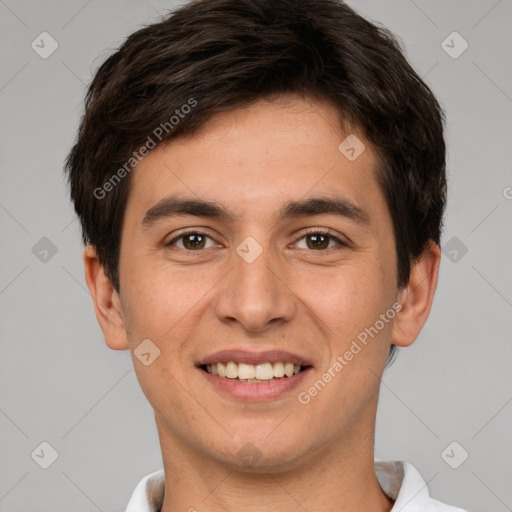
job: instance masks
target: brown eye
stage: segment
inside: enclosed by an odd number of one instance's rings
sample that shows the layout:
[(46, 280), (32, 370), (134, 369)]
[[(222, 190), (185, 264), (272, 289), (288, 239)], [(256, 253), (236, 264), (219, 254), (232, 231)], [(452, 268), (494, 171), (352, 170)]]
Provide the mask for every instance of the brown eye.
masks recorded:
[(329, 247), (329, 241), (330, 237), (328, 235), (320, 234), (310, 234), (304, 237), (312, 243), (307, 242), (308, 248), (313, 249), (325, 249)]
[[(197, 232), (187, 232), (189, 233), (184, 233), (164, 245), (168, 246), (177, 245), (179, 248), (190, 251), (194, 251), (198, 250), (205, 249), (206, 240), (212, 238), (207, 235)], [(178, 241), (181, 241), (181, 246), (179, 245)]]
[[(347, 247), (347, 244), (345, 243), (337, 237), (327, 232), (316, 230), (318, 231), (311, 231), (300, 238), (300, 241), (305, 240), (306, 247), (298, 247), (300, 248), (307, 249), (315, 251), (320, 251), (333, 248), (337, 245), (338, 246)], [(334, 241), (334, 245), (330, 244)]]
[(186, 249), (196, 249), (200, 248), (200, 249), (204, 248), (205, 238), (203, 235), (199, 234), (188, 234), (183, 237), (183, 244)]

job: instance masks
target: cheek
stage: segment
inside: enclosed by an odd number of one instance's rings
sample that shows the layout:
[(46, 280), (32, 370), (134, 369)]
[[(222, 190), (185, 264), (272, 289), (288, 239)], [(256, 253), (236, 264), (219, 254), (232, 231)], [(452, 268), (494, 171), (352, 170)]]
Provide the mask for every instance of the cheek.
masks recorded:
[(301, 295), (314, 312), (321, 320), (327, 329), (327, 336), (332, 339), (334, 335), (342, 343), (346, 342), (347, 337), (355, 334), (369, 324), (373, 324), (388, 307), (387, 303), (392, 297), (392, 290), (389, 286), (388, 279), (383, 273), (379, 263), (370, 255), (366, 255), (358, 261), (346, 264), (337, 268), (333, 268), (323, 273), (317, 272), (307, 276), (303, 275), (297, 282), (301, 288)]
[(124, 294), (123, 309), (125, 313), (125, 325), (130, 328), (130, 334), (134, 342), (139, 339), (150, 338), (164, 347), (174, 340), (182, 338), (181, 333), (188, 328), (189, 324), (197, 320), (197, 315), (208, 300), (207, 291), (213, 289), (219, 277), (214, 272), (206, 273), (200, 273), (195, 270), (186, 270), (173, 268), (167, 261), (157, 262), (149, 256), (145, 262), (143, 257), (125, 261), (126, 277), (123, 288)]

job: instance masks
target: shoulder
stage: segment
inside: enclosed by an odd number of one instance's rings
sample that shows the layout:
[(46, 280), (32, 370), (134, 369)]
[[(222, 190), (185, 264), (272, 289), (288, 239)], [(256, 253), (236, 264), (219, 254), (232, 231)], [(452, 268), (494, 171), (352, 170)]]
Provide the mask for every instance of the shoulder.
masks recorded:
[(125, 512), (158, 512), (163, 502), (165, 486), (165, 481), (164, 470), (160, 469), (144, 477), (138, 484), (133, 492)]
[(412, 464), (402, 461), (389, 461), (375, 460), (375, 466), (376, 474), (382, 489), (395, 503), (391, 511), (392, 512), (469, 512), (466, 510), (445, 504), (431, 497), (430, 496), (427, 484), (420, 474)]

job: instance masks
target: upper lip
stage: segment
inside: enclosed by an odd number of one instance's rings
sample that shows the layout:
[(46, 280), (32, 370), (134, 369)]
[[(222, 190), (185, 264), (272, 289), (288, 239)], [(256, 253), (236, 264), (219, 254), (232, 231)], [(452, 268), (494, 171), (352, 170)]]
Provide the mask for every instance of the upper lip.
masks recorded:
[(276, 349), (257, 352), (253, 351), (245, 350), (228, 349), (219, 351), (206, 356), (196, 363), (199, 366), (216, 363), (233, 361), (237, 363), (242, 363), (255, 365), (268, 362), (273, 363), (280, 362), (297, 364), (303, 366), (311, 366), (311, 362), (306, 358), (290, 352)]

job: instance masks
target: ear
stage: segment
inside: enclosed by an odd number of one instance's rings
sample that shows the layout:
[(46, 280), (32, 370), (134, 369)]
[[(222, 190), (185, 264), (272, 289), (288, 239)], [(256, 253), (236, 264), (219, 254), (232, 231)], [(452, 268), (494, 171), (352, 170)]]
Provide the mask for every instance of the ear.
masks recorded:
[(402, 306), (402, 310), (395, 317), (392, 333), (392, 343), (398, 346), (405, 347), (411, 345), (416, 339), (424, 325), (429, 315), (437, 285), (441, 255), (440, 247), (431, 240), (428, 246), (413, 266), (408, 284), (400, 290), (398, 300)]
[(129, 348), (120, 299), (110, 280), (106, 275), (103, 268), (98, 259), (96, 250), (92, 245), (87, 245), (84, 251), (84, 255), (85, 279), (93, 300), (97, 320), (104, 334), (105, 341), (108, 347), (115, 350), (125, 350)]

